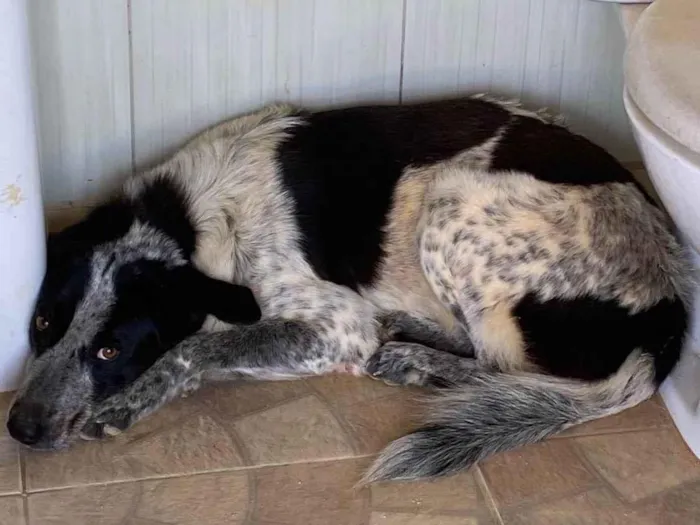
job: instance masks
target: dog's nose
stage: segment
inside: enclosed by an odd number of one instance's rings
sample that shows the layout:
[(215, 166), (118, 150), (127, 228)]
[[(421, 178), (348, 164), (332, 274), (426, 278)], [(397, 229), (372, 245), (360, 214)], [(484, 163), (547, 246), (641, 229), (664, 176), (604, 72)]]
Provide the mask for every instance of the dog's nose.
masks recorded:
[(33, 445), (39, 442), (43, 435), (43, 426), (41, 422), (41, 417), (42, 411), (41, 406), (34, 404), (16, 404), (11, 409), (8, 417), (7, 428), (12, 438), (25, 445)]

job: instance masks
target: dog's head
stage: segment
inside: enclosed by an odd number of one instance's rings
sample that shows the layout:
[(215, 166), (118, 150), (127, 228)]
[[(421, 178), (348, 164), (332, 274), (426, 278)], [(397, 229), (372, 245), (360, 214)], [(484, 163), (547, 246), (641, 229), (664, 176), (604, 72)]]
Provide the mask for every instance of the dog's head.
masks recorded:
[(132, 383), (165, 352), (200, 329), (209, 313), (228, 323), (250, 323), (259, 319), (260, 311), (250, 289), (207, 277), (192, 266), (190, 258), (194, 248), (196, 234), (187, 216), (187, 206), (174, 187), (160, 180), (134, 200), (119, 200), (99, 207), (83, 221), (49, 238), (47, 250), (47, 269), (29, 328), (32, 353), (25, 380), (10, 410), (7, 423), (10, 434), (17, 440), (34, 448), (55, 449), (67, 446), (76, 438), (97, 403)]

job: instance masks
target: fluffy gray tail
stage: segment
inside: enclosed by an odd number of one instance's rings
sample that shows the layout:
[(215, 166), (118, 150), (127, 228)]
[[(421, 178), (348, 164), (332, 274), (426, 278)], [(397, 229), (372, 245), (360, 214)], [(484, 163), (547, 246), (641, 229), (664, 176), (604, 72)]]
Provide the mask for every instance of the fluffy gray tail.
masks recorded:
[(650, 397), (656, 389), (653, 362), (650, 356), (635, 352), (625, 362), (615, 374), (604, 380), (596, 382), (584, 382), (531, 374), (508, 374), (478, 370), (466, 385), (447, 391), (430, 400), (430, 415), (426, 426), (393, 442), (381, 454), (365, 475), (363, 483), (387, 480), (428, 478), (448, 475), (467, 468), (491, 455), (541, 440), (576, 424), (619, 412), (635, 405)]

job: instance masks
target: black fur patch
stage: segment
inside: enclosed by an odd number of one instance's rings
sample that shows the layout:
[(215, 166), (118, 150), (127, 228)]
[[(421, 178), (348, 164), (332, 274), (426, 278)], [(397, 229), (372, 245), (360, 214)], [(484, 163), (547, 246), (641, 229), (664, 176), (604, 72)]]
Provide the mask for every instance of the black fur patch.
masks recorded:
[(611, 155), (601, 147), (559, 125), (545, 123), (535, 118), (516, 116), (508, 127), (494, 151), (491, 168), (495, 170), (514, 170), (528, 173), (537, 179), (551, 183), (589, 185), (613, 182), (634, 183), (645, 192), (629, 172)]
[(222, 321), (232, 324), (249, 324), (258, 321), (261, 317), (261, 310), (250, 288), (208, 277), (190, 265), (179, 270), (181, 273), (178, 284), (186, 297), (185, 301), (189, 304), (190, 308), (198, 309), (212, 315)]
[(634, 314), (614, 301), (605, 301), (587, 297), (569, 300), (557, 299), (542, 302), (530, 293), (520, 301), (513, 312), (524, 334), (529, 357), (545, 370), (554, 375), (588, 380), (603, 379), (616, 371), (634, 349), (640, 348), (654, 357), (657, 382), (663, 381), (678, 360), (687, 325), (687, 314), (681, 300), (663, 300), (647, 310)]
[(280, 145), (278, 156), (284, 183), (295, 202), (297, 219), (302, 234), (307, 258), (320, 277), (354, 288), (371, 283), (382, 255), (383, 231), (392, 202), (392, 193), (404, 169), (410, 165), (418, 166), (437, 162), (451, 157), (463, 150), (481, 144), (509, 120), (509, 114), (500, 107), (478, 100), (461, 99), (401, 106), (370, 106), (313, 113), (305, 117), (306, 124), (295, 129), (287, 140)]
[(176, 183), (169, 179), (161, 176), (149, 182), (146, 188), (141, 192), (136, 200), (131, 203), (135, 217), (161, 231), (176, 241), (182, 250), (185, 257), (189, 259), (194, 252), (196, 241), (196, 231), (189, 214), (189, 207), (184, 192), (177, 187)]
[[(87, 348), (83, 357), (88, 361), (95, 383), (95, 399), (102, 399), (118, 391), (135, 380), (165, 352), (175, 344), (200, 328), (205, 318), (205, 312), (190, 308), (187, 302), (189, 298), (173, 277), (173, 273), (159, 261), (138, 261), (119, 268), (115, 276), (115, 294), (117, 301), (103, 330), (94, 338), (91, 348)], [(101, 347), (116, 347), (120, 353), (114, 361), (101, 361), (96, 356)]]
[[(142, 260), (120, 267), (115, 277), (115, 293), (117, 301), (104, 328), (95, 338), (91, 346), (82, 357), (89, 363), (95, 384), (95, 399), (102, 399), (117, 392), (135, 380), (162, 355), (185, 338), (195, 333), (202, 325), (208, 313), (230, 323), (251, 323), (260, 319), (260, 310), (251, 291), (247, 288), (210, 278), (189, 266), (169, 270), (162, 262)], [(120, 352), (114, 361), (103, 361), (96, 357), (101, 347), (116, 347)]]
[[(83, 297), (90, 275), (89, 264), (86, 258), (76, 257), (63, 260), (55, 259), (53, 265), (50, 258), (48, 270), (43, 280), (29, 327), (29, 338), (33, 352), (38, 356), (57, 343), (66, 331), (75, 313), (78, 304)], [(37, 328), (37, 320), (39, 316), (49, 325), (43, 329)]]

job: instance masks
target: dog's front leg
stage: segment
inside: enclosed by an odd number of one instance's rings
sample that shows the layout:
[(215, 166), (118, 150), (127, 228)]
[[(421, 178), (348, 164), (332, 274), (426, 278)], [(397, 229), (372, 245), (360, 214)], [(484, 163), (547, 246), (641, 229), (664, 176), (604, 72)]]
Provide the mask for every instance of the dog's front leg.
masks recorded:
[(84, 439), (95, 439), (123, 432), (137, 421), (148, 415), (185, 390), (189, 390), (205, 375), (238, 374), (260, 379), (287, 378), (324, 373), (342, 361), (341, 356), (335, 356), (331, 347), (310, 324), (298, 321), (289, 321), (278, 319), (267, 319), (252, 325), (236, 326), (227, 331), (198, 334), (187, 339), (162, 356), (156, 363), (123, 391), (109, 398), (98, 407), (82, 431)]
[(431, 320), (419, 317), (404, 311), (388, 311), (379, 316), (380, 327), (384, 342), (397, 341), (420, 344), (441, 351), (464, 357), (474, 357), (474, 347), (465, 326), (460, 325), (455, 327), (452, 331), (448, 331), (439, 324)]
[(473, 383), (480, 366), (476, 359), (463, 357), (415, 343), (393, 341), (387, 343), (368, 359), (365, 369), (370, 376), (387, 382), (391, 384), (412, 385), (431, 387), (449, 387), (465, 383)]

